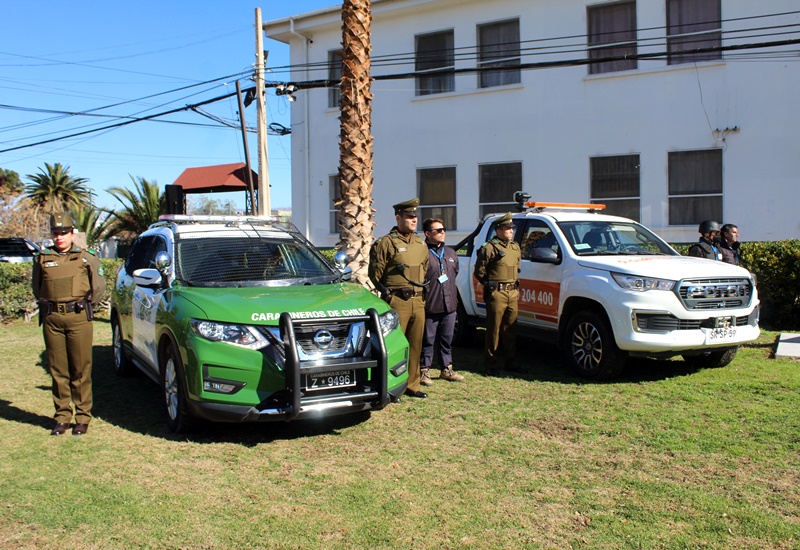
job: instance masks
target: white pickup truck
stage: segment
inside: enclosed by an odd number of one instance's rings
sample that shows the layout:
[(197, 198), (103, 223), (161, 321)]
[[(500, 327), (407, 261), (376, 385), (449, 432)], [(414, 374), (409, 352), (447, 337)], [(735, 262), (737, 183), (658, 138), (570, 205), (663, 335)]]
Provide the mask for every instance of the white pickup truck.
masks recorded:
[[(628, 356), (667, 357), (681, 355), (686, 361), (702, 367), (721, 367), (733, 361), (739, 345), (759, 337), (759, 301), (754, 277), (746, 269), (718, 261), (681, 256), (663, 240), (642, 225), (630, 219), (602, 214), (603, 205), (525, 202), (527, 196), (521, 196), (524, 211), (514, 214), (515, 238), (522, 250), (519, 295), (518, 331), (558, 344), (571, 368), (581, 377), (604, 380), (621, 374)], [(504, 213), (486, 216), (476, 230), (454, 248), (462, 252), (458, 279), (459, 307), (456, 341), (466, 341), (474, 327), (485, 323), (486, 312), (482, 287), (473, 276), (477, 248), (494, 237), (492, 221)], [(518, 355), (524, 354), (524, 348), (518, 348)]]

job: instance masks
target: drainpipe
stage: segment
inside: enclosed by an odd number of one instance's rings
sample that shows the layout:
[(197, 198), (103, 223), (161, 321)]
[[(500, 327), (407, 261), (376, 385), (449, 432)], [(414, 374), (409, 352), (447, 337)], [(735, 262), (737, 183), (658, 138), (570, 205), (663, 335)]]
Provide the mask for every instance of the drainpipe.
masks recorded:
[[(310, 114), (309, 99), (309, 91), (305, 90), (304, 113), (305, 119), (304, 146), (305, 154), (303, 159), (305, 180), (304, 185), (305, 218), (304, 229), (304, 234), (307, 239), (311, 240), (310, 233), (311, 201), (310, 160), (310, 154), (309, 149), (310, 139), (309, 112)], [(308, 65), (309, 61), (309, 38), (295, 31), (295, 22), (294, 17), (289, 17), (290, 29), (290, 33), (302, 39), (304, 44), (304, 55), (303, 64), (305, 67), (305, 75), (304, 80), (309, 81), (309, 75)]]

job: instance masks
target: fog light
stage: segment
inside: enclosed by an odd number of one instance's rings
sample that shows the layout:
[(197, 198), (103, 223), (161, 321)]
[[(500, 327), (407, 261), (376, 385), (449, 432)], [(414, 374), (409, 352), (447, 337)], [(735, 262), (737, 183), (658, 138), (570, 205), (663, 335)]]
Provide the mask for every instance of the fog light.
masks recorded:
[(203, 385), (204, 392), (205, 391), (216, 393), (229, 394), (235, 393), (246, 385), (244, 383), (224, 380), (209, 378), (204, 380)]
[(404, 360), (393, 367), (390, 370), (393, 376), (398, 377), (405, 373), (407, 370), (407, 361)]

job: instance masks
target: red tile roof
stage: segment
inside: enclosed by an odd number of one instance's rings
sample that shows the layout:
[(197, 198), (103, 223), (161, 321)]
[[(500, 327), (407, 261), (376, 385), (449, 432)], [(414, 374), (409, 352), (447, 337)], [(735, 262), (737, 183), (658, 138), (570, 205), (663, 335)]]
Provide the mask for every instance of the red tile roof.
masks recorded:
[[(175, 181), (173, 185), (180, 185), (186, 193), (203, 193), (237, 191), (247, 190), (245, 163), (226, 164), (191, 168), (186, 169)], [(257, 189), (258, 183), (258, 175), (251, 170), (254, 188)]]

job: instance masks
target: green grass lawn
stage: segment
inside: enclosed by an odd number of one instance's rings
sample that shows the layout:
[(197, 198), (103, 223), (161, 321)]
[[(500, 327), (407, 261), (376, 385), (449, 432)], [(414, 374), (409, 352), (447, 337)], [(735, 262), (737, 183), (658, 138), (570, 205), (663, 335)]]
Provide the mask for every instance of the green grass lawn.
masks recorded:
[(427, 400), (406, 399), (374, 414), (290, 424), (206, 425), (190, 437), (177, 437), (166, 429), (157, 386), (144, 376), (120, 380), (113, 373), (109, 320), (101, 318), (95, 324), (95, 418), (86, 437), (51, 437), (52, 404), (39, 327), (20, 322), (0, 327), (0, 435), (0, 548), (638, 548), (800, 548), (800, 362), (772, 359), (777, 333), (764, 333), (757, 343), (742, 349), (731, 366), (713, 370), (694, 370), (681, 361), (633, 360), (623, 378), (609, 383), (588, 383), (566, 375), (556, 348), (520, 339), (519, 351), (528, 372), (494, 379), (479, 374), (481, 347), (456, 349), (456, 368), (466, 376), (464, 384), (436, 381)]

